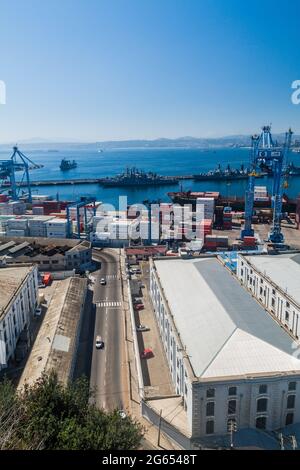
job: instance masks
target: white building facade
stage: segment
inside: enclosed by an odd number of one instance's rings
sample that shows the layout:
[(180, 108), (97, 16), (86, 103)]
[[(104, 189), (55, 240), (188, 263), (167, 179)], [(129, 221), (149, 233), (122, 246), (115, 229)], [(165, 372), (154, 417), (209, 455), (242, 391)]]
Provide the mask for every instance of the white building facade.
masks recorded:
[(182, 404), (186, 412), (190, 431), (192, 438), (227, 434), (229, 425), (232, 421), (237, 424), (237, 429), (252, 428), (275, 430), (300, 421), (300, 360), (294, 356), (293, 341), (240, 285), (227, 270), (215, 259), (187, 260), (163, 259), (151, 261), (150, 280), (150, 290), (152, 302), (161, 338), (173, 383), (175, 393), (182, 396)]
[(38, 271), (36, 266), (30, 267), (6, 268), (0, 269), (0, 369), (7, 367), (9, 359), (13, 358), (17, 344), (22, 331), (29, 327), (31, 319), (36, 309), (38, 296)]
[(239, 280), (276, 320), (283, 327), (297, 340), (300, 338), (300, 254), (295, 254), (267, 256), (263, 255), (249, 256), (238, 255), (237, 274)]

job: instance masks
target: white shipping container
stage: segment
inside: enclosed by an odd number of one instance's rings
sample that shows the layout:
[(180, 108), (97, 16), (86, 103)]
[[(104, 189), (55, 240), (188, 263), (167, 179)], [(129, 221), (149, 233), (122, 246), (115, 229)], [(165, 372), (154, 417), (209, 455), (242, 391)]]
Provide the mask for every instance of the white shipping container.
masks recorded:
[(37, 206), (33, 206), (32, 209), (33, 216), (34, 215), (43, 215), (44, 213), (44, 208), (42, 207)]
[(7, 234), (8, 237), (22, 237), (26, 236), (26, 232), (24, 230), (10, 229), (12, 230), (7, 230), (6, 234)]

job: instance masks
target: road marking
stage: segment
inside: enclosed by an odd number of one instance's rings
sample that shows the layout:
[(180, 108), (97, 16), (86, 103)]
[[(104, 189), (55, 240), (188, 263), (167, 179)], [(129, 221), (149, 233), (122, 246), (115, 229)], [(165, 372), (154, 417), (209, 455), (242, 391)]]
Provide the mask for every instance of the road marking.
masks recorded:
[(96, 306), (100, 308), (117, 308), (121, 307), (121, 302), (119, 301), (100, 301), (96, 303)]
[(117, 276), (119, 275), (115, 274), (110, 274), (105, 276), (107, 280), (108, 279), (117, 279)]

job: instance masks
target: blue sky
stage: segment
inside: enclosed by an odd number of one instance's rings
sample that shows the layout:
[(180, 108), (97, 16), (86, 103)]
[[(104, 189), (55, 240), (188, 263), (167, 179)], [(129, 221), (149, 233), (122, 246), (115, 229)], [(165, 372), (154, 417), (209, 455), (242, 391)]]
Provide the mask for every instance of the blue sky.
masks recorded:
[(114, 139), (173, 137), (188, 135), (207, 137), (256, 132), (262, 124), (272, 122), (274, 131), (284, 131), (290, 126), (300, 133), (300, 107), (291, 103), (291, 83), (300, 77), (300, 4), (299, 0), (278, 1), (268, 0), (104, 0), (0, 0), (0, 79), (5, 81), (7, 89), (7, 104), (0, 106), (0, 143), (40, 137), (51, 140), (79, 140), (88, 141)]

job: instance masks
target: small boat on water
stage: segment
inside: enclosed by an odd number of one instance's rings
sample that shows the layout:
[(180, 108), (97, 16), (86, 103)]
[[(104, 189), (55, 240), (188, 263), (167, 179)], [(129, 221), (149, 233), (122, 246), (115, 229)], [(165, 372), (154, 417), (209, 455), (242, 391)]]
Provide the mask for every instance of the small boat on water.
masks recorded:
[(70, 160), (63, 158), (61, 161), (60, 168), (63, 172), (64, 171), (72, 169), (77, 168), (77, 162), (74, 160)]

